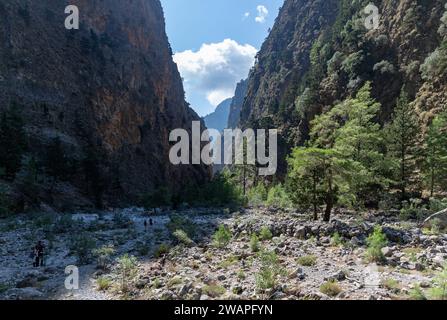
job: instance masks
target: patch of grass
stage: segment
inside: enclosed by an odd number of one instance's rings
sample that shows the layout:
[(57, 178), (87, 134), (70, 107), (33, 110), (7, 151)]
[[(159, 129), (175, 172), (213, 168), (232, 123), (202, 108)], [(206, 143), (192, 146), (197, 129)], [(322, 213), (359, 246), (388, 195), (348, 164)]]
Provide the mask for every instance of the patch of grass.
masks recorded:
[(152, 287), (156, 289), (158, 289), (162, 287), (163, 285), (160, 279), (159, 278), (155, 278), (152, 282)]
[(240, 270), (237, 274), (237, 278), (240, 280), (245, 280), (246, 278), (246, 276), (243, 270)]
[(419, 285), (417, 285), (411, 290), (410, 290), (409, 294), (409, 298), (412, 300), (427, 300), (427, 298), (425, 295), (425, 294)]
[(235, 264), (239, 261), (239, 258), (237, 256), (233, 255), (229, 255), (229, 256), (225, 258), (222, 262), (219, 263), (219, 267), (227, 269), (225, 268), (227, 268)]
[(221, 296), (226, 292), (225, 288), (219, 285), (213, 284), (209, 284), (211, 285), (206, 285), (202, 288), (202, 292), (208, 296), (212, 298), (217, 298)]
[(105, 277), (101, 277), (96, 280), (97, 287), (99, 291), (106, 291), (111, 288), (112, 283), (111, 280)]
[(181, 277), (179, 276), (175, 276), (169, 280), (167, 284), (168, 287), (171, 288), (179, 285), (183, 282)]
[(384, 288), (397, 294), (398, 293), (401, 291), (401, 284), (396, 280), (391, 278), (387, 278), (387, 279), (382, 280), (381, 284)]
[(304, 255), (306, 256), (299, 257), (297, 260), (297, 262), (299, 265), (308, 267), (313, 266), (315, 265), (317, 261), (317, 257), (313, 255)]
[(329, 281), (327, 282), (326, 282), (320, 286), (320, 292), (321, 292), (326, 295), (331, 297), (335, 297), (341, 293), (342, 291), (341, 287), (340, 287), (336, 281)]
[(262, 241), (264, 241), (271, 240), (273, 237), (271, 230), (268, 228), (269, 227), (263, 226), (260, 231), (259, 235), (259, 239)]
[(224, 226), (225, 225), (220, 225), (218, 229), (213, 236), (213, 242), (215, 246), (219, 248), (223, 248), (227, 246), (230, 243), (232, 235), (231, 232), (228, 227)]

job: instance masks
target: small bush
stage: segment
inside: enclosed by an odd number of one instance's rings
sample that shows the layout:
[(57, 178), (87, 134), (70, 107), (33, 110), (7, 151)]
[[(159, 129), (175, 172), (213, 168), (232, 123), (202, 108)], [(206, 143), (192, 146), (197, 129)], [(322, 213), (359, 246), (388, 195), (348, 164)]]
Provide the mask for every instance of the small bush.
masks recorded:
[(297, 260), (297, 262), (299, 265), (308, 267), (316, 265), (317, 257), (313, 255), (307, 255), (305, 256), (299, 257)]
[(129, 282), (131, 282), (134, 278), (137, 272), (137, 260), (134, 256), (130, 256), (126, 253), (125, 255), (117, 259), (117, 270), (121, 279), (121, 289), (123, 292), (127, 292), (129, 288)]
[(213, 241), (215, 246), (219, 248), (223, 248), (227, 246), (228, 245), (230, 241), (232, 236), (231, 232), (228, 227), (224, 226), (225, 225), (220, 225), (218, 229), (214, 235), (213, 236)]
[(334, 246), (343, 246), (344, 244), (343, 240), (339, 233), (337, 232), (335, 233), (334, 233), (331, 239), (331, 244)]
[(74, 236), (70, 244), (70, 249), (71, 253), (77, 256), (78, 262), (80, 264), (86, 264), (90, 263), (93, 256), (93, 250), (96, 246), (96, 242), (90, 235), (86, 234), (82, 234), (78, 236)]
[(156, 258), (159, 258), (169, 253), (170, 249), (169, 245), (163, 243), (159, 245), (157, 249), (156, 249), (154, 254)]
[(367, 238), (367, 242), (368, 246), (366, 254), (368, 261), (382, 263), (385, 259), (385, 258), (381, 250), (384, 246), (385, 247), (388, 243), (386, 236), (382, 231), (382, 229), (380, 226), (376, 226), (373, 233)]
[(136, 244), (136, 248), (135, 248), (138, 253), (139, 254), (137, 255), (144, 256), (148, 255), (149, 251), (149, 247), (147, 243), (144, 241), (138, 241)]
[(259, 238), (261, 241), (265, 241), (270, 240), (273, 238), (273, 235), (269, 228), (265, 226), (263, 226), (260, 231)]
[(252, 234), (250, 241), (250, 247), (252, 252), (258, 252), (260, 248), (259, 245), (259, 239), (256, 234)]
[(187, 233), (181, 229), (177, 229), (173, 234), (173, 235), (177, 240), (180, 243), (182, 243), (188, 246), (192, 245), (193, 243), (193, 242), (189, 237)]
[(175, 239), (179, 240), (176, 235), (173, 234), (175, 233), (179, 230), (183, 231), (190, 240), (194, 239), (196, 235), (197, 231), (197, 226), (190, 218), (183, 216), (177, 215), (174, 215), (170, 216), (170, 221), (167, 226), (169, 231)]
[(101, 246), (103, 247), (93, 250), (93, 254), (97, 259), (97, 263), (100, 268), (104, 270), (108, 268), (112, 261), (111, 257), (115, 254), (115, 250), (113, 246)]
[(226, 292), (225, 288), (219, 285), (213, 284), (209, 285), (205, 285), (202, 289), (202, 292), (212, 298), (217, 298), (221, 296)]
[(110, 288), (112, 283), (111, 280), (105, 277), (101, 277), (96, 280), (97, 287), (99, 291), (106, 291)]
[(256, 285), (259, 291), (264, 291), (270, 289), (275, 288), (277, 284), (278, 277), (285, 274), (284, 270), (281, 266), (279, 262), (278, 258), (274, 251), (263, 251), (259, 253), (260, 264), (260, 268), (256, 276)]
[(249, 205), (254, 206), (260, 206), (264, 205), (267, 200), (267, 190), (264, 184), (262, 183), (258, 183), (257, 185), (251, 188), (248, 192), (248, 201)]
[(273, 206), (281, 208), (289, 208), (293, 205), (284, 187), (280, 184), (279, 184), (275, 186), (274, 186), (269, 190), (267, 198), (266, 205), (271, 206)]
[(326, 282), (320, 286), (320, 292), (321, 292), (326, 295), (331, 297), (335, 297), (341, 293), (342, 291), (341, 287), (340, 287), (336, 281), (329, 281), (327, 282)]

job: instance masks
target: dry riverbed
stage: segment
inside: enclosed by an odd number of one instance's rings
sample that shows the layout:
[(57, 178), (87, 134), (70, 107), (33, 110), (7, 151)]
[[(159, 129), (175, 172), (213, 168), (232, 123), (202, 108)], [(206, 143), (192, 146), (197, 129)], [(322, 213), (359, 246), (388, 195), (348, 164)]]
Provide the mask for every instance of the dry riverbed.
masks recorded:
[[(272, 299), (406, 299), (430, 293), (447, 258), (447, 235), (423, 232), (415, 222), (402, 222), (394, 216), (374, 213), (347, 213), (335, 215), (331, 223), (309, 221), (309, 216), (290, 211), (271, 209), (249, 209), (231, 213), (227, 210), (215, 209), (192, 209), (149, 216), (142, 209), (132, 208), (96, 214), (50, 215), (22, 216), (0, 220), (0, 299)], [(381, 225), (389, 243), (382, 250), (385, 260), (379, 264), (371, 263), (366, 260), (367, 238), (376, 225)], [(33, 246), (42, 238), (48, 248), (44, 268), (33, 268), (30, 254)], [(65, 268), (70, 265), (79, 267), (79, 290), (67, 290)], [(229, 241), (217, 246), (212, 237), (219, 225), (226, 225), (230, 235)], [(173, 236), (176, 230), (184, 230), (189, 234), (192, 242), (178, 234)], [(144, 226), (144, 220), (152, 219), (153, 225)], [(102, 256), (93, 249), (105, 248)], [(253, 240), (253, 234), (257, 234), (258, 242)]]

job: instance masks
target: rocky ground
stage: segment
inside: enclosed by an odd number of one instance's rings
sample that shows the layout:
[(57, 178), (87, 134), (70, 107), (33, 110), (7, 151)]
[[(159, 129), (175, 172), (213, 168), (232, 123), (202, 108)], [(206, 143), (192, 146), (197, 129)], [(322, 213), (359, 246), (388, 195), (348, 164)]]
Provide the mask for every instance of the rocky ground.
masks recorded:
[[(144, 222), (150, 218), (143, 209), (133, 208), (93, 214), (21, 216), (0, 221), (0, 299), (270, 299), (407, 299), (414, 296), (415, 288), (420, 287), (422, 292), (427, 292), (436, 284), (436, 280), (447, 258), (447, 235), (442, 233), (435, 234), (421, 228), (416, 222), (400, 221), (395, 215), (375, 212), (362, 214), (347, 212), (335, 215), (330, 223), (309, 221), (311, 217), (294, 212), (271, 209), (248, 209), (236, 212), (218, 209), (191, 209), (174, 212), (157, 213), (151, 217), (153, 224), (145, 229)], [(366, 239), (376, 225), (381, 225), (389, 243), (382, 250), (386, 260), (378, 264), (368, 262), (366, 255), (367, 246)], [(48, 248), (45, 267), (33, 269), (30, 255), (33, 245), (42, 238)], [(79, 266), (79, 290), (67, 290), (65, 268), (70, 265)], [(213, 241), (213, 235), (220, 224), (226, 225), (231, 232), (231, 239), (227, 245), (218, 248)], [(89, 254), (93, 248), (114, 248), (102, 261)], [(173, 237), (172, 231), (182, 229), (192, 235), (193, 243)], [(137, 258), (123, 269), (116, 260), (126, 254)], [(261, 235), (256, 250), (250, 240), (253, 233)], [(263, 289), (260, 285), (260, 278), (271, 284)], [(79, 259), (83, 252), (86, 258), (81, 264)], [(272, 233), (265, 236), (266, 230)]]

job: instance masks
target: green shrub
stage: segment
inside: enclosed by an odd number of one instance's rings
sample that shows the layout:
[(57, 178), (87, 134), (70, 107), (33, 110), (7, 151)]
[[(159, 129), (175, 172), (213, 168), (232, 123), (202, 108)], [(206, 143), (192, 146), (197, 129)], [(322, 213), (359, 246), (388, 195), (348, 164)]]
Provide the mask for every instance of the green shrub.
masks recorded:
[(409, 295), (410, 299), (413, 300), (427, 300), (427, 298), (425, 295), (425, 294), (419, 285), (417, 285), (412, 289), (410, 290)]
[(121, 257), (117, 259), (117, 270), (119, 275), (121, 279), (121, 291), (123, 292), (127, 292), (129, 288), (129, 283), (133, 280), (137, 273), (137, 260), (134, 256), (130, 256), (126, 254)]
[(331, 244), (334, 246), (343, 246), (344, 244), (343, 240), (339, 233), (337, 232), (335, 233), (334, 233), (331, 239)]
[(154, 254), (156, 258), (159, 258), (169, 253), (170, 249), (169, 245), (163, 243), (159, 245), (157, 249), (156, 249)]
[(118, 229), (123, 229), (127, 228), (133, 224), (132, 220), (124, 214), (122, 213), (115, 213), (113, 217), (113, 219), (114, 227)]
[(213, 241), (215, 246), (219, 248), (223, 248), (227, 246), (228, 245), (230, 241), (232, 236), (231, 232), (228, 227), (224, 226), (225, 225), (220, 225), (218, 229), (213, 236)]
[(196, 235), (197, 231), (197, 225), (189, 218), (184, 216), (178, 215), (172, 215), (168, 224), (167, 223), (167, 227), (170, 232), (175, 239), (179, 240), (175, 234), (173, 233), (175, 233), (179, 230), (183, 231), (190, 240), (194, 239)]
[(320, 286), (320, 292), (321, 292), (326, 295), (331, 297), (335, 297), (341, 293), (342, 291), (341, 287), (340, 287), (336, 281), (329, 281), (327, 282), (326, 282)]
[(397, 280), (390, 278), (386, 278), (388, 279), (384, 279), (381, 283), (383, 287), (397, 294), (398, 293), (399, 293), (401, 289), (401, 285)]
[(268, 227), (264, 226), (260, 229), (259, 238), (262, 242), (263, 241), (271, 240), (273, 237), (273, 235), (271, 231)]
[(382, 228), (379, 226), (375, 226), (374, 231), (367, 239), (367, 242), (368, 246), (366, 254), (368, 261), (373, 262), (378, 262), (378, 263), (382, 262), (386, 259), (385, 258), (381, 250), (384, 246), (385, 247), (388, 243), (386, 236), (382, 231)]
[(315, 265), (317, 261), (317, 257), (313, 255), (304, 255), (306, 256), (299, 257), (297, 260), (297, 262), (299, 265), (308, 267), (313, 266)]
[(256, 234), (252, 234), (250, 241), (250, 247), (252, 252), (258, 252), (260, 248), (259, 245), (259, 239)]
[(108, 268), (112, 261), (111, 257), (115, 254), (115, 250), (113, 246), (107, 245), (109, 246), (103, 246), (100, 248), (93, 250), (93, 254), (97, 259), (97, 263), (100, 268), (104, 270)]
[(80, 264), (86, 264), (90, 263), (93, 255), (93, 250), (96, 245), (96, 241), (88, 234), (83, 234), (79, 235), (75, 235), (71, 241), (70, 245), (70, 249), (71, 253), (77, 256), (78, 262)]
[(437, 274), (434, 280), (434, 284), (432, 288), (430, 289), (428, 294), (431, 300), (447, 300), (447, 264), (445, 264), (443, 270)]
[(290, 208), (292, 205), (291, 201), (285, 189), (282, 185), (283, 184), (278, 184), (269, 189), (266, 204), (266, 205), (271, 206), (273, 206), (281, 208)]
[(256, 275), (256, 286), (261, 292), (276, 287), (278, 279), (278, 277), (285, 274), (285, 271), (280, 264), (277, 256), (274, 251), (261, 251), (259, 254), (260, 265), (260, 269)]
[(177, 240), (177, 241), (186, 245), (189, 246), (193, 244), (193, 242), (189, 237), (187, 233), (181, 229), (177, 229), (173, 234), (173, 235)]
[(266, 188), (264, 184), (262, 183), (258, 183), (257, 185), (253, 187), (249, 190), (247, 195), (248, 197), (248, 204), (252, 206), (260, 206), (264, 205), (267, 200), (267, 197), (268, 193)]
[(430, 205), (429, 205), (431, 213), (436, 213), (441, 211), (447, 208), (447, 198), (441, 199), (431, 198), (430, 201)]
[(136, 248), (135, 248), (139, 256), (144, 256), (148, 255), (149, 251), (149, 247), (147, 243), (144, 241), (138, 241), (136, 244)]

